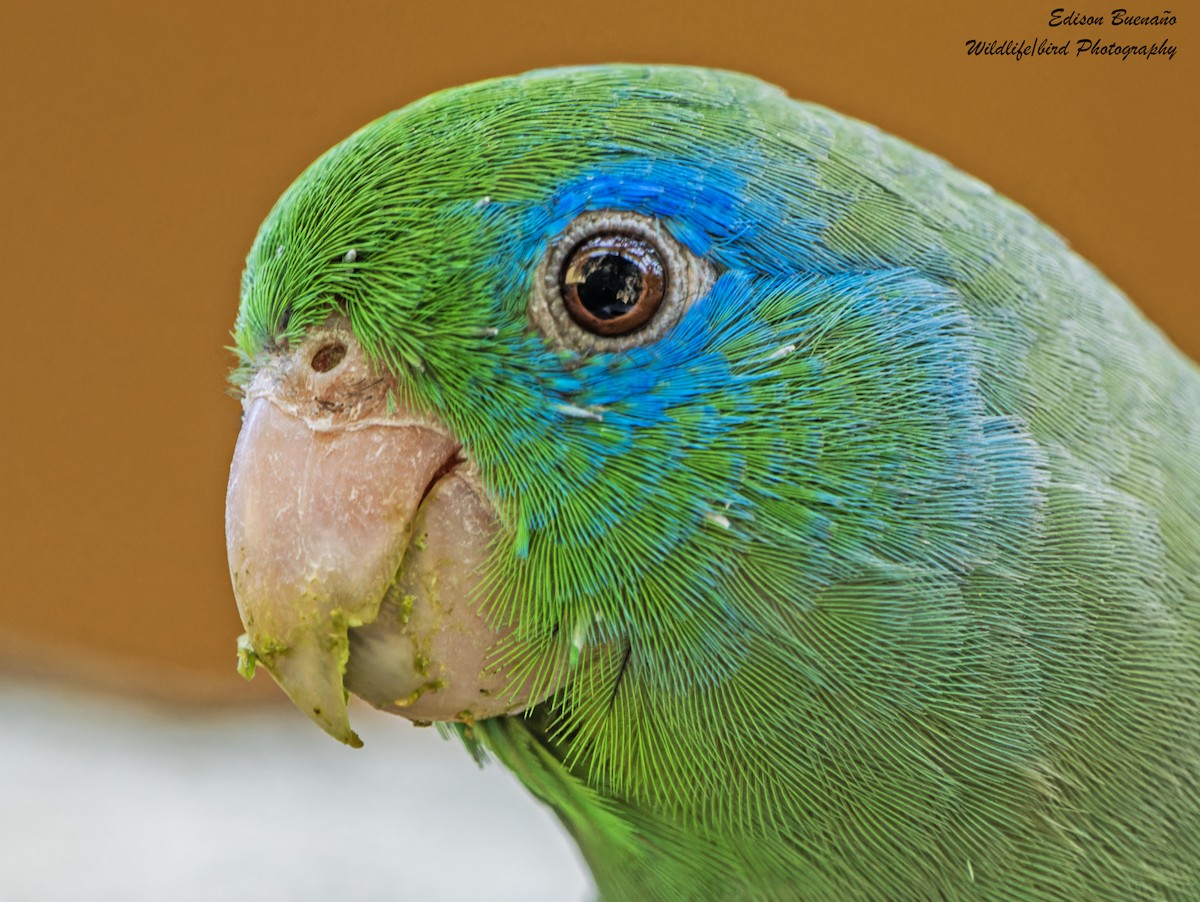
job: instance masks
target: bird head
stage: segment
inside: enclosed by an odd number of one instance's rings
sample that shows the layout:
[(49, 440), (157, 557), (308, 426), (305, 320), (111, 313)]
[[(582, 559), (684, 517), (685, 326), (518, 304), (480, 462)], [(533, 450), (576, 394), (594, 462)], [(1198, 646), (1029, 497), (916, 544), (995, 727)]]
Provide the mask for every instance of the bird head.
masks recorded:
[[(229, 481), (226, 527), (230, 571), (246, 633), (242, 659), (265, 666), (298, 706), (335, 737), (355, 745), (346, 710), (347, 691), (418, 721), (465, 721), (520, 711), (583, 680), (609, 681), (630, 665), (667, 688), (718, 679), (747, 655), (747, 634), (789, 614), (776, 600), (802, 599), (840, 573), (911, 542), (954, 557), (975, 470), (951, 408), (976, 408), (961, 319), (945, 291), (901, 269), (865, 283), (861, 273), (904, 263), (932, 223), (880, 190), (880, 176), (842, 164), (856, 153), (887, 169), (891, 145), (871, 129), (851, 130), (839, 157), (827, 111), (786, 102), (781, 92), (745, 76), (674, 67), (603, 67), (548, 71), (441, 92), (377, 120), (322, 156), (285, 192), (262, 226), (246, 261), (235, 338), (244, 415)], [(893, 486), (898, 471), (912, 485), (948, 487), (929, 498)]]

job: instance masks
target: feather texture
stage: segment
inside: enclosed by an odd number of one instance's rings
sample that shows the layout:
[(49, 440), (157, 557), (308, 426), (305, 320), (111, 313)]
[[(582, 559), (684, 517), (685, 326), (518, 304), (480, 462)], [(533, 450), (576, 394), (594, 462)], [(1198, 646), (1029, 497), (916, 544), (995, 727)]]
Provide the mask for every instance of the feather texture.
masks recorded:
[[(739, 75), (687, 68), (614, 66), (540, 72), (440, 93), (374, 122), (323, 156), (286, 192), (264, 225), (247, 261), (236, 338), (244, 378), (264, 351), (343, 311), (369, 354), (397, 375), (402, 400), (445, 421), (474, 463), (505, 527), (490, 560), (484, 600), (491, 617), (516, 629), (497, 656), (547, 685), (546, 651), (573, 646), (571, 672), (554, 695), (526, 715), (454, 727), (472, 747), (488, 749), (557, 812), (581, 846), (606, 899), (1200, 899), (1200, 374), (1095, 270), (1027, 212), (941, 160), (869, 127)], [(527, 320), (533, 274), (548, 245), (581, 212), (610, 208), (646, 215), (717, 271), (714, 285), (660, 341), (618, 353), (579, 354), (553, 346)]]

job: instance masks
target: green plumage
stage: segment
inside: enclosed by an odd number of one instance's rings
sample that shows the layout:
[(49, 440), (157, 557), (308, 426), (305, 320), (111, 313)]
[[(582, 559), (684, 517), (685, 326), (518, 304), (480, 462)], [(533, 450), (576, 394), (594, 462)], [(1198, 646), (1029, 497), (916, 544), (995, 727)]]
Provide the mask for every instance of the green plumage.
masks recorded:
[[(544, 72), (443, 92), (376, 121), (321, 158), (278, 202), (249, 255), (236, 334), (245, 374), (263, 351), (344, 310), (362, 344), (398, 375), (403, 400), (445, 421), (476, 465), (506, 528), (492, 555), (485, 601), (494, 618), (518, 629), (497, 655), (537, 674), (548, 649), (570, 649), (568, 681), (531, 713), (458, 728), (470, 747), (488, 749), (557, 812), (584, 852), (605, 899), (1198, 899), (1200, 890), (1200, 372), (1139, 315), (1122, 294), (1028, 213), (942, 161), (874, 129), (737, 75), (679, 68), (602, 67)], [(533, 328), (526, 313), (538, 260), (572, 218), (602, 208), (644, 214), (715, 267), (716, 281), (661, 341), (626, 351), (582, 354), (560, 348)]]

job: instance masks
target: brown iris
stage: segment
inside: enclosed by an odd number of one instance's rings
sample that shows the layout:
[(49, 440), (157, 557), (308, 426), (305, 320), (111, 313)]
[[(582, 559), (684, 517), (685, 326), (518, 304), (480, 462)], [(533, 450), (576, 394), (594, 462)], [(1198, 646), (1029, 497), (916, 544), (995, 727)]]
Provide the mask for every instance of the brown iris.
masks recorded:
[(567, 256), (560, 279), (561, 290), (568, 314), (584, 329), (599, 335), (616, 336), (632, 333), (646, 324), (658, 309), (666, 293), (666, 274), (660, 254), (652, 244), (644, 239), (620, 232), (605, 232), (590, 237), (577, 244)]

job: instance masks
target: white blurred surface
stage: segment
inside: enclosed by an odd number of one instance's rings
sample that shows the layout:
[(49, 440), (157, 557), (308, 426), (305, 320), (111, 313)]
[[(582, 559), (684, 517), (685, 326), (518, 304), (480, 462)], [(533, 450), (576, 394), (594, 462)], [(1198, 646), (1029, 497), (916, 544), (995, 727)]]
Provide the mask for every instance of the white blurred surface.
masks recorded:
[(120, 902), (250, 899), (284, 902), (316, 900), (581, 900), (595, 892), (573, 845), (550, 812), (532, 799), (497, 763), (479, 769), (457, 742), (443, 741), (435, 732), (357, 705), (350, 716), (366, 747), (357, 751), (337, 744), (291, 707), (185, 710), (0, 680), (0, 898), (8, 902)]

